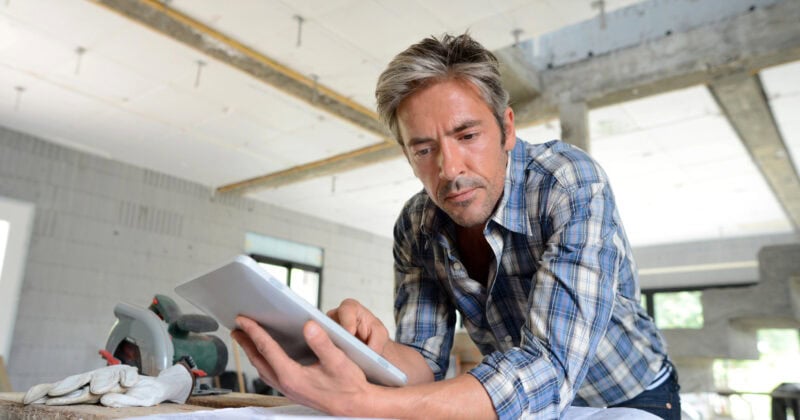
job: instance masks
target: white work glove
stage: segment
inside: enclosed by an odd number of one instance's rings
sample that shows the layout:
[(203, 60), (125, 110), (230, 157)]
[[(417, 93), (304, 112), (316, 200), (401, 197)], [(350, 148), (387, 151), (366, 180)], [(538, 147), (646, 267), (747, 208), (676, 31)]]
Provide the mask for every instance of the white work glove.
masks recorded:
[(122, 364), (103, 367), (89, 372), (73, 375), (57, 382), (35, 385), (28, 390), (23, 399), (23, 404), (70, 405), (84, 403), (89, 404), (96, 403), (103, 394), (110, 392), (124, 392), (124, 388), (131, 387), (139, 381), (139, 376), (135, 367)]
[(165, 401), (169, 401), (181, 404), (187, 400), (193, 390), (194, 380), (193, 375), (185, 365), (179, 363), (160, 372), (156, 378), (141, 375), (138, 382), (123, 393), (105, 393), (100, 400), (102, 405), (115, 408), (136, 406), (149, 407)]

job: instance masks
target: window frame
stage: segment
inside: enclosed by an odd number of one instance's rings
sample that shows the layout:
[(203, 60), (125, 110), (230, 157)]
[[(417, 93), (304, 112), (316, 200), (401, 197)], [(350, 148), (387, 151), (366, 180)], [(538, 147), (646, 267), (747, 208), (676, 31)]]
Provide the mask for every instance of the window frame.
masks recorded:
[[(702, 292), (709, 289), (745, 288), (757, 285), (757, 282), (747, 283), (725, 284), (707, 286), (689, 286), (675, 287), (653, 288), (641, 289), (639, 293), (645, 297), (646, 309), (647, 314), (652, 318), (654, 322), (657, 322), (655, 315), (655, 307), (654, 298), (655, 294), (662, 293), (693, 292), (698, 291)], [(702, 296), (701, 298), (701, 310), (702, 308)]]
[(318, 276), (318, 280), (317, 301), (313, 305), (320, 310), (322, 299), (322, 287), (323, 281), (322, 268), (306, 264), (282, 259), (254, 253), (248, 255), (258, 263), (265, 263), (283, 267), (287, 269), (286, 285), (291, 288), (291, 273), (293, 268), (295, 268), (310, 272), (315, 272)]

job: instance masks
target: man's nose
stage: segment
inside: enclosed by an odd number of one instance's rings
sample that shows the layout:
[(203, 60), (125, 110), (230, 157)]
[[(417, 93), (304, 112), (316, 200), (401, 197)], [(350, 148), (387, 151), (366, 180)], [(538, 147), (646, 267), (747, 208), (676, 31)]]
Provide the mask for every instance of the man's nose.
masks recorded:
[(464, 173), (465, 169), (463, 156), (463, 152), (455, 141), (449, 140), (443, 140), (440, 146), (439, 160), (440, 178), (446, 180), (454, 180), (460, 175)]

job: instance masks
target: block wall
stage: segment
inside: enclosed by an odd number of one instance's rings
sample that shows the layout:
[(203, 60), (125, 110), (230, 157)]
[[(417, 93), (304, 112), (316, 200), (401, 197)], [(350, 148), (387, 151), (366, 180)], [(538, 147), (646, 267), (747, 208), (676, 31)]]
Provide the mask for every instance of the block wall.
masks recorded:
[[(174, 286), (244, 250), (245, 233), (254, 232), (324, 248), (321, 306), (326, 311), (347, 297), (356, 298), (374, 310), (392, 332), (392, 268), (391, 239), (245, 198), (215, 195), (210, 187), (62, 147), (0, 126), (0, 195), (35, 204), (35, 219), (8, 364), (12, 386), (19, 392), (34, 384), (58, 379), (104, 365), (96, 352), (103, 347), (114, 320), (113, 308), (120, 300), (146, 307), (156, 292), (176, 297), (185, 313), (199, 312), (173, 293)], [(223, 328), (216, 334), (229, 343), (228, 331)], [(254, 378), (252, 369), (243, 357), (249, 380)], [(231, 354), (229, 368), (234, 368)]]

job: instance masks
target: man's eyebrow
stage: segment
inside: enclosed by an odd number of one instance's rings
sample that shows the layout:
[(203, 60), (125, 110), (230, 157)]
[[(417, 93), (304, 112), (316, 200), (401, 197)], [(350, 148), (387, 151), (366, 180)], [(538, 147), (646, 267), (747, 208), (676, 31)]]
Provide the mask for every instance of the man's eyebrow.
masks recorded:
[(468, 120), (461, 123), (451, 130), (445, 133), (445, 134), (449, 136), (482, 124), (482, 121), (478, 120)]
[[(459, 124), (455, 127), (444, 134), (450, 136), (473, 127), (478, 126), (482, 124), (482, 120), (468, 120)], [(430, 142), (434, 141), (434, 138), (428, 137), (413, 137), (408, 142), (408, 146), (413, 146), (422, 143)]]

